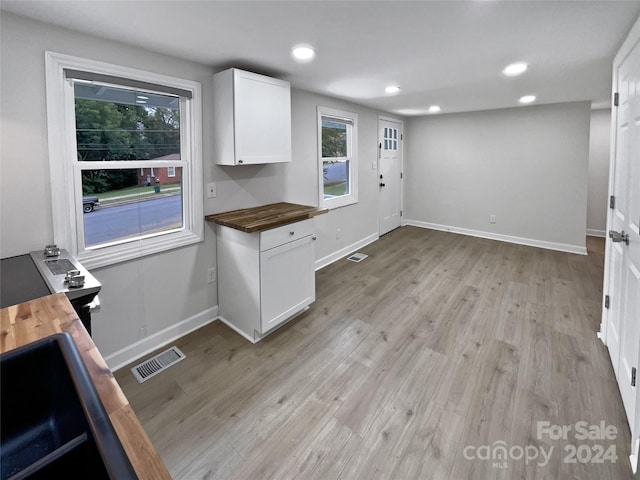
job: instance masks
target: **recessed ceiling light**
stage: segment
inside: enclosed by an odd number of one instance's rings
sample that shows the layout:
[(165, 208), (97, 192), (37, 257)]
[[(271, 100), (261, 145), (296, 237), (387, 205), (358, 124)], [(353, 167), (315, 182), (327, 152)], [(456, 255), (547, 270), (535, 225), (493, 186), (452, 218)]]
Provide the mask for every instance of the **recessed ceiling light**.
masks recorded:
[(315, 56), (315, 50), (311, 47), (307, 45), (298, 45), (292, 49), (291, 53), (293, 57), (296, 61), (304, 63), (305, 62), (310, 62)]
[(436, 105), (431, 105), (428, 110), (429, 113), (437, 113), (441, 111), (441, 110), (440, 106)]
[(395, 94), (399, 93), (400, 89), (400, 87), (396, 86), (388, 86), (385, 88), (385, 92), (389, 94)]
[(519, 99), (519, 102), (522, 103), (526, 104), (534, 102), (536, 100), (536, 96), (534, 95), (525, 95)]
[(503, 71), (503, 74), (507, 76), (516, 76), (521, 74), (527, 70), (528, 66), (526, 63), (522, 62), (519, 62), (508, 65)]

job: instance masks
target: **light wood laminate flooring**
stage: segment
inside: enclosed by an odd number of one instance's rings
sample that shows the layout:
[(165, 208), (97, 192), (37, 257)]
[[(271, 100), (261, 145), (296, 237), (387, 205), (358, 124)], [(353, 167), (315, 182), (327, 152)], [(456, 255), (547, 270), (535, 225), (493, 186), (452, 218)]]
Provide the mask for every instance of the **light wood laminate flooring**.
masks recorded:
[[(412, 227), (401, 227), (361, 250), (370, 257), (360, 263), (341, 260), (317, 272), (317, 300), (309, 311), (254, 346), (218, 321), (174, 342), (188, 358), (140, 385), (126, 367), (115, 375), (174, 479), (484, 479), (564, 479), (631, 480), (629, 461), (629, 430), (607, 351), (596, 335), (600, 324), (604, 240), (588, 238), (589, 256), (570, 254)], [(577, 440), (575, 422), (616, 428), (615, 439)], [(539, 435), (538, 424), (572, 426), (565, 439), (552, 439), (546, 431)], [(485, 459), (487, 454), (500, 453), (506, 447), (507, 459)], [(615, 463), (601, 453), (617, 454)]]

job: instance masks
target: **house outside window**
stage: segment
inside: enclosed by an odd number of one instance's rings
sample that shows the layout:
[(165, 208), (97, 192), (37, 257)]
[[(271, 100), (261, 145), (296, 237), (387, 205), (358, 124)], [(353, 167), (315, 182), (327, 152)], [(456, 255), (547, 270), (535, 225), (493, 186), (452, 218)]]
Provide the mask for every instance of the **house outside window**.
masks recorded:
[[(199, 83), (98, 62), (47, 52), (47, 98), (52, 198), (54, 217), (54, 236), (56, 243), (71, 251), (89, 267), (102, 266), (197, 242), (203, 240), (202, 199), (201, 108)], [(83, 214), (83, 198), (98, 197), (100, 207)]]
[(358, 197), (357, 164), (357, 114), (318, 106), (319, 193), (319, 205), (324, 208), (335, 208), (351, 204), (357, 203)]

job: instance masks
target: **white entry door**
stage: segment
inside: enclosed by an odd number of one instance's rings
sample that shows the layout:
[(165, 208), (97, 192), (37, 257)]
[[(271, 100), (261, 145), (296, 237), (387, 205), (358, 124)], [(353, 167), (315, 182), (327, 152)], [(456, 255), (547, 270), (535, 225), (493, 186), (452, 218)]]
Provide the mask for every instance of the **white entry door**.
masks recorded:
[(612, 119), (614, 126), (609, 190), (610, 202), (607, 224), (609, 236), (605, 254), (605, 305), (603, 309), (603, 322), (601, 333), (608, 348), (632, 434), (632, 464), (636, 469), (638, 445), (640, 438), (640, 403), (637, 373), (640, 361), (640, 56), (640, 19), (634, 27), (615, 59), (613, 76), (617, 102), (612, 111)]
[(403, 125), (401, 121), (387, 118), (379, 117), (379, 159), (378, 163), (379, 195), (379, 236), (401, 226), (402, 208), (402, 159)]

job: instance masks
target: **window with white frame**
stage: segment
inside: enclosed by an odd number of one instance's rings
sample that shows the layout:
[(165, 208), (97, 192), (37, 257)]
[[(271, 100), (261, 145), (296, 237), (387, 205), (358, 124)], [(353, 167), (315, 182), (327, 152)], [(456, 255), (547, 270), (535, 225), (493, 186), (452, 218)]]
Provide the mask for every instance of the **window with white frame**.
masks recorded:
[[(88, 267), (102, 266), (197, 242), (203, 240), (202, 179), (201, 88), (199, 83), (114, 65), (47, 52), (47, 99), (52, 203), (54, 219), (54, 240), (58, 245), (71, 251)], [(95, 200), (96, 196), (98, 208), (84, 209), (84, 203)]]
[(357, 162), (357, 114), (318, 106), (319, 180), (320, 206), (324, 208), (334, 208), (356, 203), (358, 199)]

